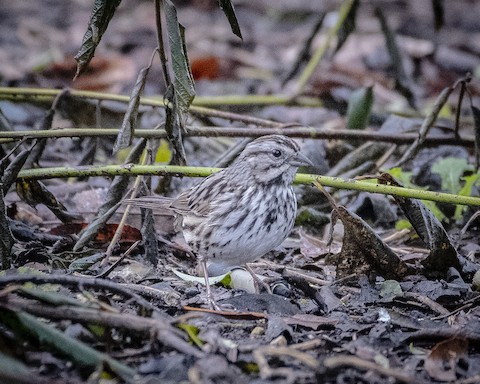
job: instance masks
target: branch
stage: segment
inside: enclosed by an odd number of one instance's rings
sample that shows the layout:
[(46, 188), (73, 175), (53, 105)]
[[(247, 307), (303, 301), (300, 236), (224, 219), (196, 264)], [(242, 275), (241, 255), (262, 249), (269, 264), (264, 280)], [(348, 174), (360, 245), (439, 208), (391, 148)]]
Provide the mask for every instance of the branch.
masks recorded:
[[(241, 105), (276, 105), (280, 104), (299, 105), (313, 107), (321, 107), (322, 103), (318, 98), (302, 96), (293, 98), (287, 95), (225, 95), (223, 96), (205, 96), (207, 97), (196, 96), (190, 108), (190, 112), (204, 111), (202, 107), (208, 106)], [(21, 101), (27, 101), (50, 102), (63, 90), (57, 89), (29, 88), (18, 88), (0, 87), (0, 98), (4, 100)], [(128, 103), (131, 98), (127, 95), (122, 95), (72, 89), (69, 91), (72, 96), (84, 99), (107, 100)], [(141, 97), (140, 105), (165, 108), (164, 99), (164, 95), (158, 95), (154, 97)]]
[[(199, 177), (205, 177), (219, 170), (218, 168), (198, 167), (168, 166), (142, 166), (131, 164), (125, 164), (123, 165), (93, 166), (63, 167), (58, 167), (23, 170), (18, 174), (18, 178), (29, 179), (44, 179), (78, 177), (107, 176), (128, 175), (132, 176), (143, 175), (165, 175)], [(318, 181), (321, 185), (338, 189), (344, 189), (362, 191), (426, 200), (455, 204), (476, 206), (480, 206), (480, 197), (464, 196), (438, 192), (421, 190), (377, 184), (369, 182), (310, 174), (297, 174), (295, 181), (301, 184), (311, 184)]]
[[(413, 142), (418, 138), (418, 134), (397, 134), (341, 129), (328, 129), (316, 127), (283, 127), (278, 124), (276, 128), (257, 127), (253, 128), (235, 127), (202, 127), (192, 126), (188, 127), (185, 136), (192, 137), (258, 137), (270, 134), (280, 134), (292, 137), (303, 138), (337, 140), (359, 140), (385, 142), (399, 144), (408, 144)], [(115, 137), (118, 133), (118, 129), (104, 128), (61, 128), (63, 129), (18, 131), (8, 131), (0, 132), (0, 143), (26, 139), (39, 138), (82, 137)], [(456, 138), (452, 135), (431, 135), (425, 138), (424, 144), (428, 146), (445, 145), (456, 145), (474, 148), (474, 137), (470, 135), (464, 135), (460, 138)], [(134, 136), (146, 138), (166, 138), (166, 132), (162, 129), (140, 129), (135, 131)]]
[(202, 352), (196, 349), (177, 335), (178, 330), (164, 321), (158, 318), (147, 318), (127, 313), (115, 313), (97, 309), (85, 308), (69, 306), (61, 306), (55, 307), (34, 303), (30, 300), (17, 299), (9, 297), (7, 302), (0, 305), (15, 312), (20, 311), (24, 311), (30, 314), (44, 318), (58, 320), (69, 320), (85, 324), (96, 324), (113, 328), (120, 328), (130, 331), (145, 333), (149, 339), (153, 333), (160, 343), (167, 345), (183, 353), (194, 356), (198, 358), (203, 356)]

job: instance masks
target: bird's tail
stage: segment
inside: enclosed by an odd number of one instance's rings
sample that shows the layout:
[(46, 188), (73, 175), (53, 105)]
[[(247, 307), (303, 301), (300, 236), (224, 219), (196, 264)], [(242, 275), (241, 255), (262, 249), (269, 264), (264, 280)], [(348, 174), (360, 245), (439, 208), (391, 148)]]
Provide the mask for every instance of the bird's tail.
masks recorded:
[(155, 211), (163, 211), (163, 212), (167, 211), (173, 213), (173, 211), (170, 206), (173, 200), (173, 199), (169, 197), (157, 196), (145, 196), (132, 199), (125, 199), (122, 204), (126, 204), (134, 206), (134, 207), (151, 209)]

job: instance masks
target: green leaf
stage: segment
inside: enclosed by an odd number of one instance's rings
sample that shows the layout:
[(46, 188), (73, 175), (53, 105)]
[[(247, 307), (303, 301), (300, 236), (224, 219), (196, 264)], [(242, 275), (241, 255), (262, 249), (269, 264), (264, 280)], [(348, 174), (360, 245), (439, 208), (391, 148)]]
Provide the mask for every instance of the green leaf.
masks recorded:
[(402, 289), (398, 281), (394, 280), (385, 280), (381, 286), (380, 291), (379, 293), (381, 297), (386, 298), (386, 297), (391, 298), (393, 297), (402, 295), (403, 293)]
[(187, 112), (190, 105), (194, 98), (195, 93), (193, 77), (190, 70), (187, 53), (185, 45), (184, 32), (184, 27), (178, 21), (177, 14), (174, 4), (169, 0), (164, 0), (167, 27), (167, 31), (172, 62), (172, 67), (174, 75), (174, 80), (175, 98), (181, 113)]
[[(204, 277), (194, 276), (183, 273), (175, 269), (172, 269), (173, 273), (183, 280), (186, 281), (198, 283), (205, 285), (205, 281)], [(210, 285), (213, 285), (224, 281), (224, 280), (230, 273), (231, 272), (227, 272), (227, 273), (219, 276), (209, 277), (208, 281)]]
[(162, 139), (160, 143), (159, 147), (156, 153), (155, 159), (155, 163), (161, 163), (168, 164), (172, 156), (172, 154), (167, 141)]
[(104, 259), (106, 254), (102, 253), (95, 253), (95, 254), (80, 258), (77, 259), (70, 263), (69, 267), (69, 271), (74, 272), (81, 272), (86, 270), (91, 267), (91, 266)]
[(350, 97), (348, 105), (346, 118), (347, 122), (347, 129), (365, 129), (368, 125), (373, 102), (373, 86), (369, 86), (367, 87), (361, 88), (353, 92)]
[(107, 332), (107, 330), (104, 326), (100, 325), (93, 324), (89, 324), (88, 327), (89, 331), (93, 334), (98, 338), (104, 338)]
[(440, 210), (436, 203), (432, 201), (422, 200), (421, 200), (423, 203), (434, 216), (440, 221), (445, 221), (447, 218), (445, 214)]
[(407, 220), (405, 219), (401, 219), (397, 221), (395, 225), (395, 229), (398, 231), (400, 231), (404, 229), (410, 229), (412, 228), (412, 224)]
[[(459, 195), (464, 196), (472, 196), (473, 185), (479, 184), (476, 182), (480, 181), (480, 172), (468, 176), (460, 178), (465, 182), (463, 186), (458, 193)], [(463, 213), (467, 210), (468, 206), (457, 205), (455, 210), (454, 217), (455, 221), (460, 221), (463, 217)]]
[(75, 78), (79, 76), (86, 68), (91, 60), (94, 56), (96, 48), (108, 26), (109, 23), (121, 1), (122, 0), (95, 0), (94, 6), (90, 18), (81, 46), (75, 57), (77, 64), (77, 69)]
[(423, 356), (427, 355), (426, 354), (426, 351), (418, 347), (415, 347), (413, 343), (410, 343), (408, 347), (409, 351), (412, 355)]
[(198, 337), (199, 331), (200, 331), (198, 327), (189, 324), (181, 323), (176, 325), (178, 326), (177, 327), (185, 331), (193, 343), (200, 348), (202, 348), (205, 343)]
[(478, 173), (474, 174), (464, 177), (461, 179), (465, 182), (463, 187), (462, 187), (458, 193), (459, 195), (466, 196), (471, 196), (472, 194), (473, 186), (478, 184), (477, 181), (480, 181), (480, 172), (476, 172)]
[(68, 356), (80, 365), (95, 367), (101, 366), (105, 363), (119, 376), (129, 381), (133, 379), (134, 370), (112, 358), (106, 354), (99, 352), (82, 342), (70, 337), (51, 326), (24, 312), (16, 312), (8, 310), (2, 310), (0, 313), (0, 320), (10, 328), (16, 334), (27, 335), (36, 339), (43, 345), (48, 345)]
[[(408, 188), (421, 189), (426, 190), (426, 187), (420, 187), (411, 182), (412, 172), (407, 172), (403, 171), (400, 167), (396, 167), (386, 171), (401, 183), (404, 187)], [(445, 215), (438, 207), (436, 203), (432, 201), (422, 200), (424, 204), (433, 214), (438, 220), (442, 221), (446, 219)], [(412, 226), (400, 223), (397, 223), (396, 228), (398, 230), (405, 228), (409, 228)]]
[(222, 9), (226, 16), (230, 24), (232, 32), (241, 39), (243, 40), (241, 32), (239, 25), (232, 2), (229, 0), (218, 0), (220, 8)]
[(29, 370), (29, 368), (21, 362), (8, 355), (7, 355), (0, 351), (0, 383), (19, 384), (28, 384), (32, 383), (33, 372)]
[(232, 288), (232, 271), (229, 272), (223, 275), (223, 279), (220, 282), (220, 284), (227, 288)]
[(241, 367), (244, 372), (252, 374), (258, 374), (260, 371), (258, 364), (257, 364), (253, 362), (243, 362), (243, 364), (240, 360), (239, 363), (241, 363)]
[(403, 171), (400, 167), (396, 167), (388, 170), (387, 172), (396, 179), (405, 187), (412, 187), (413, 185), (411, 181), (412, 173), (413, 172), (409, 172)]
[(467, 163), (466, 159), (460, 158), (448, 157), (439, 160), (433, 164), (432, 169), (431, 167), (432, 172), (437, 173), (441, 178), (441, 189), (450, 193), (455, 194), (459, 192), (461, 188), (460, 180), (463, 175), (465, 171), (472, 170), (472, 166)]

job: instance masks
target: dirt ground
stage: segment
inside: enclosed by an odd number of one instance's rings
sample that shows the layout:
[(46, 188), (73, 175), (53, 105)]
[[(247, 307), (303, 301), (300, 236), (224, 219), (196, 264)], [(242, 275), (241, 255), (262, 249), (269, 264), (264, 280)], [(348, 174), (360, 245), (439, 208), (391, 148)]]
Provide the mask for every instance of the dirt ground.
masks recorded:
[[(111, 243), (126, 208), (122, 204), (104, 228), (93, 227), (107, 200), (130, 191), (135, 180), (105, 173), (44, 179), (41, 185), (20, 181), (3, 191), (0, 228), (10, 228), (14, 239), (9, 257), (2, 256), (0, 279), (0, 383), (13, 383), (361, 383), (480, 383), (480, 313), (479, 298), (480, 229), (476, 205), (464, 206), (327, 187), (335, 203), (331, 203), (314, 185), (296, 185), (299, 213), (294, 230), (282, 245), (250, 265), (272, 290), (257, 290), (249, 273), (239, 267), (212, 288), (223, 311), (213, 311), (205, 303), (205, 289), (197, 269), (197, 262), (168, 214), (131, 210), (121, 240)], [(174, 1), (182, 25), (197, 95), (193, 105), (216, 111), (193, 110), (187, 117), (184, 147), (188, 165), (225, 167), (247, 140), (220, 132), (237, 127), (252, 137), (266, 129), (283, 129), (297, 139), (315, 166), (300, 172), (348, 179), (387, 172), (406, 187), (475, 197), (479, 195), (478, 147), (480, 140), (480, 3), (475, 1), (359, 1), (353, 32), (336, 52), (336, 35), (304, 87), (299, 88), (301, 74), (336, 25), (342, 1), (233, 1), (243, 40), (233, 34), (228, 21), (215, 0)], [(132, 147), (111, 155), (116, 137), (88, 135), (37, 140), (6, 141), (6, 132), (52, 129), (120, 128), (128, 104), (109, 97), (99, 102), (98, 94), (131, 95), (139, 71), (147, 65), (157, 44), (154, 2), (125, 0), (119, 6), (86, 72), (73, 82), (76, 55), (90, 18), (93, 2), (43, 0), (34, 2), (0, 2), (0, 132), (2, 187), (8, 179), (7, 167), (29, 154), (21, 169), (129, 164)], [(397, 166), (445, 88), (455, 86), (440, 110), (425, 142), (401, 166)], [(173, 197), (199, 179), (155, 176), (141, 185)], [(165, 108), (141, 104), (137, 128), (148, 130), (165, 123)], [(153, 61), (143, 94), (152, 97), (168, 93), (159, 59)], [(10, 97), (6, 89), (72, 90), (58, 98), (51, 116), (52, 96)], [(365, 129), (350, 129), (354, 97), (361, 111), (371, 108)], [(173, 152), (164, 138), (151, 146), (157, 164), (167, 164)], [(80, 230), (93, 229), (97, 235), (79, 247)], [(396, 44), (389, 43), (382, 15)], [(93, 97), (76, 96), (75, 92), (93, 91)], [(312, 133), (327, 129), (330, 136), (317, 137)], [(389, 184), (393, 183), (386, 175), (379, 178)], [(276, 96), (266, 101), (255, 96)]]

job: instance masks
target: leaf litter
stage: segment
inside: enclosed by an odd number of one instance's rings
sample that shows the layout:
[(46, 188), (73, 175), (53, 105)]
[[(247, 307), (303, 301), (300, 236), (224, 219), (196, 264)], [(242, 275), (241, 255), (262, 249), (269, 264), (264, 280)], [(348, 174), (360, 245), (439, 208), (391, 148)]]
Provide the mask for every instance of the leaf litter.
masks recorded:
[[(0, 277), (0, 361), (12, 361), (0, 371), (0, 380), (65, 382), (112, 380), (135, 383), (139, 377), (166, 382), (283, 382), (368, 383), (393, 382), (472, 382), (479, 377), (479, 300), (471, 280), (478, 268), (478, 249), (468, 255), (461, 250), (478, 246), (478, 220), (471, 222), (457, 248), (453, 241), (463, 226), (452, 220), (452, 207), (438, 206), (445, 219), (439, 221), (422, 202), (403, 198), (381, 202), (390, 205), (391, 213), (370, 209), (365, 218), (353, 210), (356, 196), (345, 192), (334, 194), (336, 215), (343, 224), (333, 227), (331, 243), (327, 242), (330, 230), (318, 217), (313, 226), (297, 227), (281, 248), (251, 265), (266, 280), (274, 293), (247, 293), (216, 285), (217, 299), (240, 311), (226, 313), (200, 309), (204, 302), (202, 285), (176, 276), (171, 269), (196, 277), (196, 262), (176, 233), (171, 216), (155, 215), (156, 229), (153, 251), (157, 259), (145, 256), (147, 245), (127, 251), (140, 238), (141, 220), (147, 213), (138, 211), (130, 214), (131, 225), (105, 264), (105, 251), (122, 217), (115, 210), (125, 208), (119, 202), (129, 188), (129, 178), (117, 178), (114, 182), (98, 177), (80, 181), (50, 180), (23, 185), (18, 194), (5, 186), (2, 202), (2, 273)], [(394, 131), (406, 126), (416, 132), (424, 120), (405, 117), (403, 123), (393, 122), (385, 112), (394, 106), (401, 110), (417, 103), (432, 106), (440, 91), (462, 78), (467, 63), (480, 64), (477, 47), (470, 37), (469, 17), (479, 11), (475, 5), (465, 14), (466, 4), (443, 5), (448, 12), (443, 21), (437, 10), (435, 24), (444, 28), (445, 42), (433, 55), (428, 45), (432, 37), (409, 24), (421, 15), (420, 9), (397, 11), (399, 24), (391, 23), (392, 7), (387, 5), (380, 16), (367, 11), (361, 3), (355, 11), (357, 22), (337, 54), (321, 63), (307, 92), (321, 97), (326, 107), (302, 109), (302, 121), (332, 121), (346, 114), (350, 97), (359, 98), (353, 91), (367, 88), (369, 98), (355, 102), (373, 109), (360, 117), (361, 124), (377, 127), (387, 120)], [(255, 6), (222, 1), (229, 23), (217, 5), (197, 4), (178, 8), (179, 21), (186, 26), (185, 45), (198, 58), (210, 56), (213, 50), (228, 68), (218, 72), (219, 77), (197, 80), (197, 94), (264, 93), (276, 91), (275, 73), (288, 73), (296, 52), (291, 50), (310, 40), (313, 48), (320, 44), (307, 33), (325, 34), (327, 27), (313, 28), (318, 18), (307, 5), (274, 5), (261, 1)], [(116, 76), (109, 85), (129, 95), (136, 78), (131, 67), (143, 68), (156, 43), (150, 7), (125, 3), (124, 7), (143, 17), (144, 25), (111, 22), (96, 51), (99, 56), (122, 53), (118, 59), (125, 63), (124, 77)], [(19, 28), (21, 41), (1, 43), (0, 57), (7, 57), (1, 76), (22, 86), (56, 87), (49, 73), (36, 69), (44, 44), (30, 44), (35, 35), (25, 35), (25, 24), (7, 27)], [(66, 94), (43, 120), (50, 126), (121, 126), (125, 108), (77, 99)], [(92, 150), (84, 139), (52, 139), (34, 156), (41, 166), (74, 164)], [(230, 139), (186, 139), (185, 150), (189, 163), (210, 165), (234, 142)], [(330, 171), (361, 143), (339, 141), (314, 144), (314, 152), (323, 154), (321, 166)], [(392, 147), (381, 143), (360, 160), (347, 160), (338, 174), (356, 175), (374, 171), (376, 161)], [(24, 142), (14, 158), (5, 156), (11, 148), (2, 143), (2, 185), (10, 186), (32, 148)], [(10, 101), (1, 101), (0, 110), (15, 130), (39, 112), (27, 103), (18, 111)], [(94, 163), (120, 163), (126, 159), (112, 158), (113, 139), (97, 139)], [(315, 201), (314, 211), (326, 213), (326, 200), (310, 187), (301, 187), (299, 201)], [(50, 22), (53, 29), (45, 29), (47, 36), (66, 26), (33, 5), (32, 14), (42, 23)], [(415, 230), (395, 240), (389, 240), (397, 217), (405, 217)], [(143, 128), (161, 122), (162, 114), (140, 109), (135, 124)], [(144, 85), (145, 94), (158, 94), (160, 73), (153, 66)], [(277, 122), (291, 123), (296, 107), (281, 106), (273, 113)], [(369, 40), (362, 32), (360, 20), (372, 21), (380, 18), (382, 25)], [(478, 104), (478, 84), (474, 80), (467, 88), (473, 112)], [(80, 42), (85, 23), (65, 30), (72, 41)], [(196, 117), (195, 123), (225, 125), (229, 119)], [(250, 50), (241, 50), (229, 31), (238, 29)], [(11, 4), (12, 20), (18, 20), (24, 11), (19, 4)], [(73, 51), (63, 39), (52, 39), (61, 52)], [(459, 135), (477, 133), (474, 123), (460, 127)], [(79, 14), (87, 20), (91, 9), (77, 3)], [(172, 194), (186, 187), (184, 181), (173, 181)], [(470, 177), (475, 172), (467, 167), (454, 177)], [(256, 116), (264, 112), (245, 107), (242, 114)], [(397, 63), (389, 63), (389, 51), (402, 56)], [(428, 178), (426, 184), (439, 186), (447, 180)], [(452, 32), (466, 37), (466, 44), (456, 41)], [(402, 156), (403, 150), (386, 163), (389, 167)], [(446, 130), (439, 119), (431, 130)], [(452, 52), (459, 56), (458, 64), (447, 59)], [(88, 226), (91, 230), (78, 237), (78, 229)], [(472, 213), (468, 208), (460, 216), (466, 221)], [(450, 180), (448, 184), (462, 187), (462, 180)], [(461, 10), (466, 16), (452, 22)], [(432, 155), (445, 157), (437, 147)], [(388, 48), (382, 45), (385, 36), (390, 40)], [(422, 71), (413, 88), (411, 81)], [(479, 188), (472, 182), (471, 194)]]

